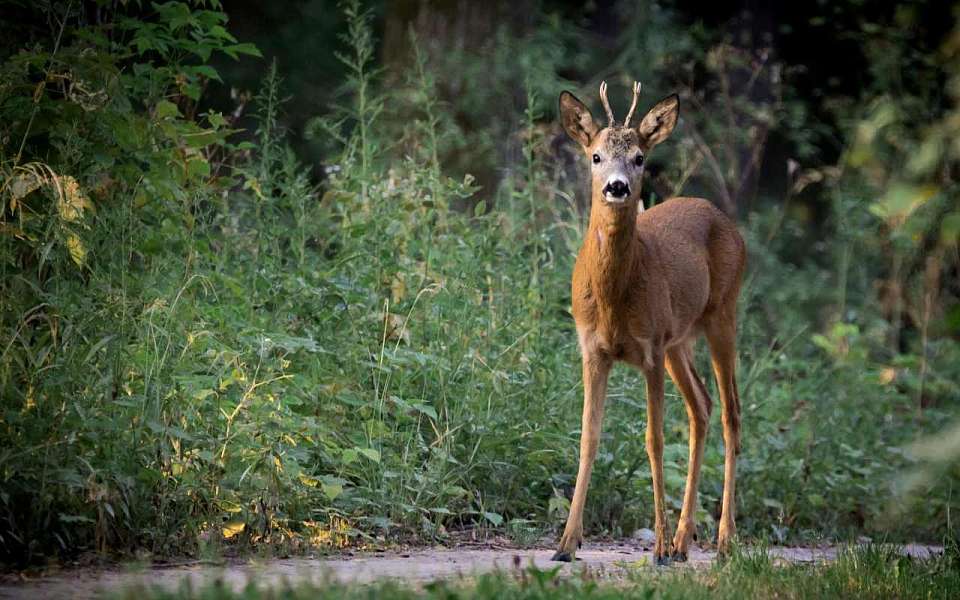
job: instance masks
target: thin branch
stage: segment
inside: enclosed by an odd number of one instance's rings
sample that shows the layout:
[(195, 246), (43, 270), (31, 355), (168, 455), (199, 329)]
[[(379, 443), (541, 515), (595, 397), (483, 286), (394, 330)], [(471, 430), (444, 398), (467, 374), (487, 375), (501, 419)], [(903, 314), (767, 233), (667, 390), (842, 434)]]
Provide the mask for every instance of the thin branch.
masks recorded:
[(34, 105), (18, 150), (13, 163), (14, 169), (20, 162), (23, 151), (35, 118), (39, 110), (39, 104), (49, 72), (59, 48), (68, 18), (72, 7), (73, 1), (71, 0), (66, 9), (54, 47), (49, 59), (48, 64), (44, 71), (44, 80), (37, 87), (34, 93), (33, 100)]

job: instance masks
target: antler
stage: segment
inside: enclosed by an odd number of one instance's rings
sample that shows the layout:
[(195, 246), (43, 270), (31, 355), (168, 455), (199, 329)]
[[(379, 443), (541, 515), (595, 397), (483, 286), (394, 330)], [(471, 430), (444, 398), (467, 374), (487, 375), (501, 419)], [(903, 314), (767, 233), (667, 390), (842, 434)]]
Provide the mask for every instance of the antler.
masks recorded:
[(625, 119), (624, 123), (624, 127), (628, 127), (635, 110), (638, 102), (638, 98), (641, 90), (641, 83), (635, 80), (633, 88), (633, 96), (631, 105), (628, 113)]
[(608, 126), (613, 127), (615, 124), (614, 116), (607, 97), (607, 85), (605, 81), (602, 81), (600, 85), (599, 94), (609, 122)]

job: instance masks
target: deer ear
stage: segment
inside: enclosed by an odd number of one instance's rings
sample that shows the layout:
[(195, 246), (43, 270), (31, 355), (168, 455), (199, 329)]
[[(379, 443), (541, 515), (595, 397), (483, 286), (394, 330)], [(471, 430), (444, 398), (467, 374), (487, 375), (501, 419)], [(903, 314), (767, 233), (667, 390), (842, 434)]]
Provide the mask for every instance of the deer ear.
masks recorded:
[(637, 129), (640, 139), (646, 141), (649, 149), (665, 140), (673, 130), (677, 122), (679, 114), (679, 95), (673, 94), (657, 103), (643, 118)]
[(585, 147), (589, 145), (600, 129), (594, 121), (590, 112), (583, 103), (567, 90), (560, 94), (559, 101), (559, 109), (562, 126), (570, 137)]

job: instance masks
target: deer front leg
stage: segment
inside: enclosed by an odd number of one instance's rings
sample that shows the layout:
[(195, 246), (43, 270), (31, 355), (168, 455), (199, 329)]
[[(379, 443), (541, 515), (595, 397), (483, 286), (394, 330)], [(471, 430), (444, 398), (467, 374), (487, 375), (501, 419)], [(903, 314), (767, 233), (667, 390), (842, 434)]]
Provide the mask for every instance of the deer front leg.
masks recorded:
[(646, 380), (648, 420), (646, 434), (646, 446), (651, 468), (652, 480), (654, 491), (655, 532), (654, 561), (659, 566), (670, 564), (669, 545), (669, 525), (666, 518), (665, 495), (663, 475), (663, 432), (664, 410), (664, 364), (662, 351), (654, 356), (653, 365), (644, 371)]
[(599, 443), (608, 376), (612, 362), (598, 353), (583, 349), (583, 374), (584, 396), (579, 466), (574, 492), (567, 521), (558, 549), (551, 559), (555, 561), (570, 562), (574, 560), (576, 551), (582, 541), (583, 533), (583, 512), (593, 465)]

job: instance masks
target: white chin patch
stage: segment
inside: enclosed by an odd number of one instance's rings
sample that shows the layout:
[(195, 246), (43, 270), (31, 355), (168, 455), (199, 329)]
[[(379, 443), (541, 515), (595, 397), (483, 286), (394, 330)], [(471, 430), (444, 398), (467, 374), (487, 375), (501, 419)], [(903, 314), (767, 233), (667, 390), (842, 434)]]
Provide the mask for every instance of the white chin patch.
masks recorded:
[(604, 197), (606, 202), (610, 204), (617, 205), (622, 205), (626, 203), (626, 197), (617, 197), (605, 192)]

